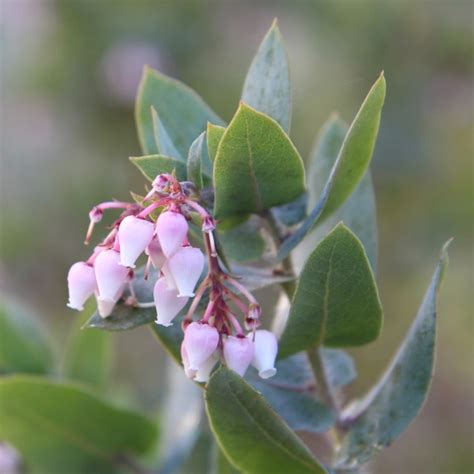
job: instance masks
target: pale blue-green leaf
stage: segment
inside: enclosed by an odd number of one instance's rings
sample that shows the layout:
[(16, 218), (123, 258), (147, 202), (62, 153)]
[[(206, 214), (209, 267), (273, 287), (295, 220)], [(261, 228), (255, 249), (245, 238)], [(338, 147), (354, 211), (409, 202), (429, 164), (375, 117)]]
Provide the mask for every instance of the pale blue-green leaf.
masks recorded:
[(8, 373), (19, 372), (45, 374), (53, 371), (54, 357), (52, 345), (43, 326), (40, 322), (38, 316), (30, 311), (2, 295), (2, 302), (0, 306), (0, 373)]
[(278, 361), (276, 365), (277, 371), (276, 375), (266, 380), (261, 379), (253, 368), (249, 369), (246, 378), (253, 387), (260, 392), (273, 409), (277, 413), (283, 418), (290, 428), (296, 431), (301, 430), (312, 432), (326, 432), (334, 423), (334, 416), (327, 407), (315, 399), (314, 392), (314, 379), (305, 354), (297, 354), (284, 360)]
[(281, 225), (288, 226), (292, 226), (300, 222), (305, 218), (307, 214), (306, 212), (308, 204), (308, 195), (309, 194), (305, 193), (293, 201), (287, 204), (277, 207), (272, 208), (271, 211), (274, 217)]
[(131, 162), (135, 165), (148, 180), (153, 181), (156, 176), (163, 173), (172, 173), (175, 169), (176, 175), (179, 181), (183, 181), (187, 179), (187, 173), (186, 164), (173, 158), (162, 155), (147, 155), (149, 156), (137, 157), (130, 157)]
[(322, 348), (321, 352), (326, 376), (330, 385), (337, 388), (342, 387), (352, 382), (357, 376), (354, 362), (351, 356), (346, 352), (340, 349)]
[(245, 81), (242, 94), (242, 101), (275, 119), (285, 131), (289, 132), (291, 117), (291, 98), (289, 68), (281, 34), (276, 19), (261, 43), (248, 72)]
[(432, 377), (435, 354), (436, 324), (436, 304), (437, 296), (448, 261), (447, 248), (450, 242), (447, 242), (443, 248), (440, 261), (435, 271), (417, 315), (406, 337), (388, 368), (379, 381), (365, 398), (349, 407), (344, 416), (344, 423), (348, 426), (349, 430), (338, 456), (337, 465), (343, 467), (356, 467), (364, 463), (383, 448), (391, 444), (407, 427), (419, 412), (427, 395)]
[(300, 227), (288, 238), (284, 241), (278, 252), (277, 260), (282, 260), (300, 243), (317, 222), (325, 219), (341, 206), (352, 193), (368, 169), (375, 145), (379, 127), (382, 107), (384, 102), (386, 86), (383, 73), (372, 87), (352, 123), (346, 135), (336, 161), (333, 166), (318, 202)]
[(220, 447), (233, 464), (245, 473), (254, 474), (270, 473), (275, 474), (287, 474), (291, 472), (302, 474), (311, 473), (325, 473), (324, 469), (294, 433), (253, 388), (234, 372), (222, 366), (212, 375), (205, 392), (206, 408), (212, 429)]
[(153, 125), (153, 129), (156, 147), (155, 150), (148, 152), (151, 154), (158, 154), (167, 156), (175, 158), (179, 160), (183, 161), (183, 158), (174, 145), (166, 129), (160, 119), (157, 111), (154, 106), (151, 106), (151, 112)]
[(187, 166), (187, 179), (192, 182), (193, 182), (199, 192), (203, 188), (202, 165), (202, 157), (204, 146), (203, 146), (206, 136), (206, 132), (202, 132), (191, 145), (188, 155)]
[(151, 111), (152, 105), (159, 112), (161, 121), (171, 141), (175, 146), (181, 157), (186, 157), (191, 143), (206, 127), (208, 121), (218, 124), (222, 124), (222, 120), (215, 114), (193, 90), (179, 81), (166, 76), (146, 66), (143, 72), (136, 101), (135, 114), (140, 143), (145, 154), (152, 154), (156, 146)]

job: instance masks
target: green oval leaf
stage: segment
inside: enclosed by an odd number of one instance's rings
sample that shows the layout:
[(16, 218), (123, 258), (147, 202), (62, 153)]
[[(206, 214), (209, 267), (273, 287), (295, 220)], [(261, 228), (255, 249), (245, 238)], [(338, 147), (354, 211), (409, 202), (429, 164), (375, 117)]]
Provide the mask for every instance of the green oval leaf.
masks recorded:
[(450, 242), (447, 242), (443, 248), (440, 261), (435, 271), (417, 315), (406, 337), (388, 368), (379, 381), (364, 399), (351, 406), (344, 415), (344, 421), (350, 428), (338, 456), (337, 465), (355, 467), (364, 463), (383, 448), (389, 445), (404, 431), (420, 410), (428, 392), (433, 372), (435, 352), (436, 322), (436, 304), (437, 296), (448, 261), (447, 248)]
[(220, 141), (214, 165), (215, 205), (215, 214), (218, 219), (242, 214), (259, 213), (266, 209), (293, 201), (305, 192), (303, 163), (296, 149), (281, 127), (270, 117), (253, 109), (242, 102)]
[(324, 473), (325, 471), (299, 439), (289, 428), (274, 412), (261, 396), (247, 383), (235, 373), (224, 367), (220, 367), (212, 376), (205, 391), (206, 408), (210, 421), (211, 427), (221, 448), (234, 465), (243, 471), (250, 474), (270, 473), (275, 474), (302, 473)]
[(212, 163), (215, 161), (215, 158), (220, 141), (225, 131), (225, 127), (219, 126), (211, 123), (207, 123), (207, 142), (209, 158)]
[(154, 149), (149, 151), (148, 153), (153, 154), (159, 154), (171, 157), (173, 157), (182, 161), (182, 157), (174, 145), (167, 131), (161, 121), (155, 107), (151, 106), (151, 111), (155, 144), (156, 145)]
[(348, 130), (336, 161), (333, 166), (323, 191), (321, 197), (307, 218), (294, 234), (284, 241), (278, 252), (277, 260), (282, 260), (300, 243), (317, 222), (325, 219), (341, 206), (352, 193), (362, 178), (366, 173), (369, 166), (379, 129), (381, 112), (385, 97), (386, 85), (383, 73), (372, 87)]
[(257, 110), (266, 114), (273, 118), (288, 132), (290, 127), (291, 113), (291, 97), (289, 71), (288, 61), (286, 56), (282, 38), (276, 19), (265, 36), (251, 65), (246, 77), (242, 94), (242, 101), (248, 104)]
[(37, 316), (29, 312), (22, 307), (12, 302), (8, 301), (4, 298), (0, 308), (0, 372), (8, 373), (15, 372), (36, 373), (41, 374), (51, 372), (54, 364), (54, 360), (52, 347), (46, 333)]
[(162, 155), (147, 155), (149, 156), (137, 157), (130, 157), (130, 161), (136, 166), (147, 179), (151, 181), (158, 175), (164, 173), (172, 173), (175, 169), (178, 180), (183, 181), (187, 179), (187, 173), (186, 164), (173, 158)]
[(166, 76), (146, 66), (144, 69), (138, 92), (135, 109), (135, 115), (140, 143), (145, 154), (153, 154), (156, 150), (155, 136), (151, 111), (152, 105), (159, 112), (161, 121), (171, 141), (179, 153), (181, 157), (185, 157), (192, 142), (206, 127), (208, 121), (218, 124), (222, 123), (221, 119), (215, 114), (193, 90), (179, 81)]
[(339, 224), (316, 248), (307, 260), (300, 276), (292, 303), (287, 325), (280, 340), (279, 356), (284, 357), (303, 350), (323, 345), (340, 347), (361, 345), (373, 341), (379, 334), (382, 322), (382, 308), (371, 269), (362, 245), (355, 235), (344, 224)]
[(39, 378), (22, 376), (12, 376), (0, 380), (0, 438), (12, 444), (21, 454), (29, 468), (35, 473), (73, 473), (82, 474), (86, 472), (115, 473), (120, 469), (120, 458), (125, 453), (145, 454), (156, 445), (157, 429), (155, 425), (139, 414), (117, 408), (74, 386), (61, 384)]

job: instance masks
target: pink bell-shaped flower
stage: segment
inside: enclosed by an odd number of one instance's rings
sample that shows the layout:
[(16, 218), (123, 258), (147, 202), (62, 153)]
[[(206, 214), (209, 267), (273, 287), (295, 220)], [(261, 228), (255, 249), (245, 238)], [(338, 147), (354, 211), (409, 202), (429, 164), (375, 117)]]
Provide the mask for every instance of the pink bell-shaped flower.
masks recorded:
[(95, 272), (93, 267), (84, 262), (78, 262), (72, 265), (68, 273), (68, 281), (69, 301), (67, 305), (69, 307), (81, 311), (84, 309), (83, 305), (94, 292), (97, 288)]
[(201, 365), (201, 366), (196, 373), (194, 377), (194, 381), (202, 383), (205, 383), (209, 381), (210, 375), (212, 371), (218, 360), (217, 350)]
[(154, 287), (154, 300), (157, 312), (157, 318), (156, 323), (165, 326), (172, 326), (172, 321), (186, 304), (189, 298), (184, 297), (179, 297), (177, 291), (169, 288), (165, 277), (161, 277), (157, 281)]
[(99, 294), (99, 298), (104, 301), (115, 302), (118, 300), (125, 284), (128, 280), (129, 270), (120, 264), (120, 253), (114, 250), (110, 249), (101, 252), (97, 257), (94, 263), (95, 272)]
[(96, 297), (97, 303), (97, 310), (99, 314), (102, 318), (105, 318), (111, 315), (115, 307), (116, 303), (121, 295), (121, 293), (119, 293), (119, 295), (116, 301), (111, 301), (107, 299), (103, 299), (99, 297)]
[(193, 322), (187, 327), (185, 331), (183, 344), (187, 354), (189, 363), (190, 370), (198, 371), (214, 352), (217, 348), (219, 341), (219, 334), (216, 328), (207, 324), (202, 324), (197, 322)]
[(183, 243), (187, 235), (188, 229), (188, 224), (185, 218), (181, 213), (172, 211), (165, 211), (160, 214), (157, 220), (156, 227), (156, 232), (163, 252), (166, 257), (169, 258), (179, 250)]
[(254, 354), (254, 344), (251, 339), (244, 337), (228, 336), (225, 340), (223, 346), (223, 353), (225, 361), (228, 367), (243, 377), (253, 358)]
[(189, 247), (183, 247), (168, 260), (168, 266), (181, 297), (185, 296), (190, 297), (194, 297), (194, 289), (198, 280), (201, 275), (204, 268), (204, 255), (200, 249), (187, 246)]
[(168, 260), (167, 262), (166, 260), (161, 269), (162, 273), (166, 280), (169, 289), (173, 289), (177, 291), (178, 289), (175, 282), (174, 278), (170, 270)]
[(165, 262), (166, 258), (162, 251), (157, 235), (156, 237), (155, 235), (145, 250), (145, 252), (150, 258), (153, 265), (157, 270), (161, 269)]
[(131, 215), (124, 218), (119, 227), (118, 236), (120, 247), (120, 264), (126, 267), (135, 268), (135, 263), (140, 255), (150, 243), (152, 239), (154, 231), (154, 224), (151, 222)]
[[(255, 347), (254, 356), (251, 364), (257, 369), (260, 377), (264, 379), (270, 378), (276, 374), (275, 362), (278, 350), (278, 344), (276, 336), (271, 332), (267, 330), (257, 330), (255, 333), (255, 339), (254, 343)], [(247, 338), (252, 339), (253, 333), (248, 333)]]
[(197, 371), (195, 370), (190, 369), (189, 362), (189, 360), (185, 346), (184, 341), (181, 345), (181, 357), (185, 373), (185, 374), (188, 378), (193, 379), (196, 375)]

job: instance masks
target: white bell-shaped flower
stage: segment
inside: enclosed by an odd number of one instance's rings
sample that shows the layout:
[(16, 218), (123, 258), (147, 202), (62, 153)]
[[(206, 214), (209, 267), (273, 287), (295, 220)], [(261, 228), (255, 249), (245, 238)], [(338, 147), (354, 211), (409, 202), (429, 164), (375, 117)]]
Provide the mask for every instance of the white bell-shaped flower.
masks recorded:
[(178, 289), (175, 282), (174, 278), (170, 270), (168, 260), (167, 262), (166, 260), (161, 269), (161, 271), (166, 280), (169, 289), (173, 289), (177, 291)]
[(103, 318), (110, 316), (114, 309), (116, 304), (116, 301), (105, 300), (99, 297), (96, 298), (97, 302), (97, 310), (100, 316)]
[(218, 355), (218, 351), (215, 351), (201, 366), (196, 373), (194, 377), (194, 381), (202, 383), (208, 382), (212, 371), (217, 362), (219, 358)]
[(157, 318), (156, 323), (165, 326), (172, 326), (172, 321), (184, 307), (189, 299), (185, 297), (179, 297), (177, 290), (169, 288), (165, 277), (161, 277), (157, 281), (154, 287), (154, 300), (157, 312)]
[(83, 305), (94, 292), (97, 288), (95, 272), (93, 267), (84, 262), (77, 262), (71, 266), (67, 276), (68, 284), (69, 298), (68, 307), (81, 311), (84, 309)]
[(252, 360), (254, 355), (254, 344), (251, 339), (244, 337), (228, 336), (223, 343), (223, 351), (224, 359), (228, 367), (240, 375), (243, 377)]
[(157, 220), (156, 227), (156, 232), (163, 252), (166, 257), (169, 258), (179, 250), (183, 243), (187, 235), (188, 229), (188, 224), (185, 218), (181, 213), (172, 211), (165, 211), (160, 214)]
[(118, 236), (120, 247), (120, 264), (126, 267), (135, 268), (135, 262), (152, 240), (154, 231), (154, 224), (151, 222), (131, 215), (124, 218), (120, 224), (118, 232)]
[(145, 252), (150, 258), (153, 265), (156, 269), (160, 270), (166, 261), (166, 258), (162, 250), (157, 236), (155, 235), (145, 250)]
[(194, 289), (201, 275), (204, 268), (204, 255), (200, 249), (187, 246), (189, 247), (183, 247), (170, 258), (167, 263), (170, 271), (172, 275), (180, 296), (194, 297)]
[(187, 354), (190, 370), (198, 371), (214, 352), (217, 348), (219, 341), (219, 334), (216, 328), (207, 324), (195, 322), (188, 325), (185, 331), (183, 344)]
[[(275, 362), (278, 350), (278, 344), (276, 336), (271, 332), (267, 330), (257, 330), (255, 333), (255, 339), (254, 343), (255, 347), (254, 356), (252, 360), (252, 364), (258, 371), (260, 377), (264, 379), (270, 378), (276, 374)], [(250, 333), (246, 337), (251, 340), (254, 334)]]
[(124, 286), (128, 279), (129, 270), (120, 264), (120, 253), (112, 249), (101, 251), (94, 263), (95, 272), (99, 294), (99, 298), (105, 301), (116, 302)]

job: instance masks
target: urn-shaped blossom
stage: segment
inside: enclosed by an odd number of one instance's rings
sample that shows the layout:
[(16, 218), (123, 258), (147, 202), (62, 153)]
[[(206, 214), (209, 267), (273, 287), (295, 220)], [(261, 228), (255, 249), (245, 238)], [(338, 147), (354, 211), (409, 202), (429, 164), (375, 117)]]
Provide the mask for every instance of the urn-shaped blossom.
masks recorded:
[(120, 253), (112, 249), (101, 251), (94, 263), (95, 272), (100, 299), (105, 301), (116, 302), (128, 279), (129, 270), (120, 264)]
[(150, 258), (153, 265), (157, 270), (161, 269), (165, 262), (166, 258), (162, 250), (157, 236), (155, 235), (145, 250), (145, 252)]
[(136, 261), (140, 255), (150, 243), (152, 239), (154, 231), (154, 224), (151, 222), (131, 215), (124, 218), (119, 227), (118, 234), (120, 249), (120, 253), (121, 259), (120, 264), (126, 267), (134, 268)]
[(204, 323), (193, 322), (187, 327), (185, 331), (183, 344), (187, 354), (190, 370), (198, 371), (214, 352), (217, 348), (219, 340), (219, 334), (216, 328)]
[(154, 287), (154, 300), (157, 312), (157, 318), (156, 323), (165, 326), (172, 326), (172, 321), (186, 304), (189, 298), (185, 297), (179, 297), (178, 292), (174, 289), (170, 289), (166, 280), (165, 277), (161, 277), (157, 281)]
[(187, 246), (189, 247), (183, 247), (168, 260), (168, 268), (172, 275), (175, 284), (181, 297), (190, 297), (194, 296), (194, 289), (204, 268), (204, 255), (200, 249)]
[(182, 245), (187, 235), (188, 229), (188, 225), (184, 216), (180, 213), (172, 211), (165, 211), (159, 215), (156, 225), (156, 232), (164, 255), (168, 258), (175, 254)]
[(188, 355), (185, 347), (184, 340), (183, 342), (180, 349), (181, 357), (185, 373), (185, 374), (188, 378), (192, 379), (196, 376), (197, 370), (194, 370), (190, 368)]
[(210, 375), (219, 358), (216, 350), (201, 366), (195, 374), (193, 378), (197, 382), (205, 383), (209, 381)]
[(121, 295), (120, 292), (117, 296), (116, 300), (103, 299), (99, 297), (96, 298), (97, 302), (97, 310), (99, 314), (102, 318), (105, 318), (111, 315), (115, 306), (117, 301)]
[[(258, 371), (260, 377), (264, 379), (270, 378), (276, 374), (275, 362), (278, 350), (278, 344), (276, 336), (271, 332), (267, 330), (257, 330), (255, 333), (255, 339), (254, 343), (255, 347), (254, 355), (252, 360), (252, 364)], [(250, 339), (252, 338), (251, 332), (247, 337)]]
[(228, 367), (240, 375), (240, 377), (244, 375), (252, 360), (254, 355), (254, 344), (251, 339), (246, 337), (228, 336), (225, 340), (223, 346), (223, 353), (225, 361)]
[(94, 292), (97, 288), (95, 273), (94, 268), (90, 265), (84, 262), (78, 262), (72, 265), (68, 273), (68, 281), (69, 301), (67, 305), (69, 307), (81, 311), (84, 309), (83, 305)]

